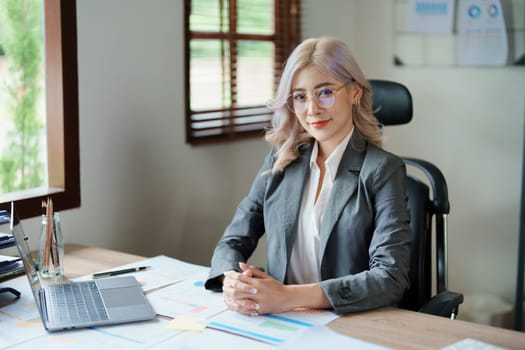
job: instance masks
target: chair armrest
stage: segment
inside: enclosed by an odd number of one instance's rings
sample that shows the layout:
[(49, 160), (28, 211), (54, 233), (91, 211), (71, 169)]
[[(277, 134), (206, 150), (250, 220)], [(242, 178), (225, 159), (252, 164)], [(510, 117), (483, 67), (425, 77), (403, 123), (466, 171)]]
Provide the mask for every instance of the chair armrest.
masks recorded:
[(454, 319), (457, 314), (459, 306), (463, 301), (463, 294), (458, 293), (449, 291), (443, 291), (435, 296), (427, 302), (420, 308), (419, 312), (440, 316)]

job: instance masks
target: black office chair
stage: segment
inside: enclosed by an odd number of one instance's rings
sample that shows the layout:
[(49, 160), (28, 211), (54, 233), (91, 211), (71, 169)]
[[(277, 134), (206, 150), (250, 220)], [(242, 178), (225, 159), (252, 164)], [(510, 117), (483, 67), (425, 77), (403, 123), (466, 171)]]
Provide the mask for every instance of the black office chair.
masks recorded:
[[(411, 285), (400, 304), (401, 308), (452, 318), (457, 315), (459, 306), (463, 301), (463, 294), (447, 291), (447, 227), (446, 218), (450, 210), (449, 206), (447, 185), (444, 176), (438, 168), (428, 161), (412, 158), (403, 158), (407, 166), (419, 169), (425, 176), (432, 189), (432, 199), (430, 195), (429, 185), (414, 176), (407, 174), (406, 187), (410, 217), (410, 223), (414, 236), (411, 250), (410, 277)], [(402, 84), (390, 81), (380, 80), (370, 80), (372, 91), (373, 111), (377, 119), (385, 126), (405, 124), (411, 121), (413, 112), (411, 95), (408, 89)], [(436, 263), (436, 294), (432, 296), (432, 230), (433, 222), (435, 222), (435, 235), (434, 244)]]

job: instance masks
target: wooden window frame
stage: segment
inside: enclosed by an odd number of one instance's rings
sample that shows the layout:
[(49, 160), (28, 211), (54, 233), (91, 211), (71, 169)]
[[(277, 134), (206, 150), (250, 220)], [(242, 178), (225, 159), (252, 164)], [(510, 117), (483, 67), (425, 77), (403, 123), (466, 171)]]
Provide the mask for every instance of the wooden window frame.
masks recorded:
[[(276, 88), (285, 61), (300, 39), (300, 0), (274, 0), (275, 4), (274, 8), (275, 30), (273, 34), (269, 35), (244, 34), (236, 32), (234, 22), (237, 0), (228, 0), (230, 12), (230, 27), (227, 32), (192, 32), (190, 28), (191, 0), (184, 0), (184, 29), (185, 33), (184, 48), (184, 66), (185, 108), (186, 142), (192, 145), (205, 144), (264, 136), (264, 130), (271, 125), (271, 115), (269, 110), (263, 105), (244, 107), (236, 107), (235, 79), (234, 68), (237, 59), (236, 54), (236, 42), (240, 40), (251, 40), (265, 42), (273, 42), (275, 46), (274, 77), (274, 88)], [(191, 99), (190, 76), (191, 69), (190, 64), (191, 59), (190, 46), (191, 39), (213, 39), (229, 41), (230, 69), (230, 84), (231, 106), (223, 109), (215, 110), (208, 110), (196, 112), (191, 109), (190, 103)], [(244, 116), (268, 116), (268, 120), (263, 126), (261, 122), (255, 122), (257, 129), (245, 131), (240, 130), (239, 124), (227, 122), (221, 133), (202, 136), (195, 135), (195, 129), (191, 126), (194, 121), (193, 115), (203, 113), (222, 113), (220, 120), (229, 120)]]
[(80, 207), (80, 180), (78, 78), (76, 0), (44, 0), (45, 31), (46, 111), (48, 166), (48, 187), (15, 192), (0, 196), (0, 209), (10, 210), (10, 201), (14, 202), (18, 217), (22, 219), (42, 215), (41, 202), (48, 197), (53, 199), (55, 210), (62, 210)]

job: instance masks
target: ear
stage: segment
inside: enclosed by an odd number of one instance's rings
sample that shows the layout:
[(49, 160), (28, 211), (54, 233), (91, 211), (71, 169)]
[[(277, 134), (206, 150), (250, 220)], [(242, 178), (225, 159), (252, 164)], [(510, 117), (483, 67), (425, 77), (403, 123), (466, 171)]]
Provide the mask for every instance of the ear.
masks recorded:
[(352, 104), (354, 104), (355, 105), (360, 103), (360, 100), (363, 93), (363, 87), (357, 82), (355, 82), (352, 86), (351, 92)]

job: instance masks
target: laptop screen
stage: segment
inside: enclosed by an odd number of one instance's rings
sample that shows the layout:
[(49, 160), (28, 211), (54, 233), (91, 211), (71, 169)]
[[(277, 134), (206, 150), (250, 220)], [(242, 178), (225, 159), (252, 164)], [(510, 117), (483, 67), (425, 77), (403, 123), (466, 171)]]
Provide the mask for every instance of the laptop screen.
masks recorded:
[(11, 203), (11, 222), (10, 227), (12, 235), (13, 234), (20, 257), (22, 259), (28, 280), (35, 298), (35, 300), (38, 304), (38, 308), (41, 312), (40, 305), (39, 291), (41, 286), (37, 270), (36, 264), (32, 257), (30, 248), (27, 241), (29, 239), (25, 235), (20, 221), (14, 211), (14, 203)]

